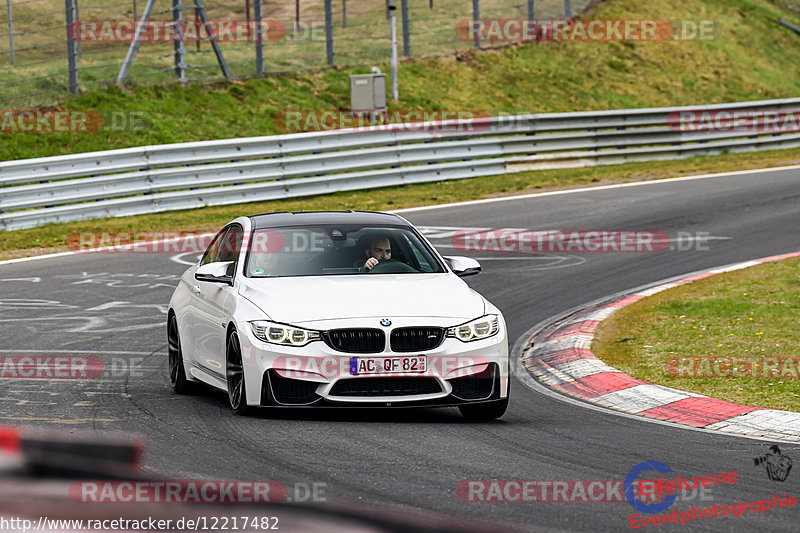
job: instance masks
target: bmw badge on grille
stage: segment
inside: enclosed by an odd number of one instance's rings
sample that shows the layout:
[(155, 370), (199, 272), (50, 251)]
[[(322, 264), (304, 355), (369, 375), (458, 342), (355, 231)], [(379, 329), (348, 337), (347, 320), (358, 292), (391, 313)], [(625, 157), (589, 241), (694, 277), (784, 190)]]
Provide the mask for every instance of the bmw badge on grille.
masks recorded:
[(379, 323), (383, 326), (389, 326), (392, 324), (391, 320), (387, 319), (382, 319)]

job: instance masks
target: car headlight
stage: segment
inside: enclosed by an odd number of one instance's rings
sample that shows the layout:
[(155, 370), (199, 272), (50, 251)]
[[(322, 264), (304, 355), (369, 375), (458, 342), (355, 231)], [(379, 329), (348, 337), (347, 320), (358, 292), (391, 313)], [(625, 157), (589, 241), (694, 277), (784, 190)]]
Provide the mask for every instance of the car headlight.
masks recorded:
[(320, 336), (319, 332), (282, 324), (275, 323), (267, 321), (254, 321), (250, 323), (253, 334), (259, 339), (268, 343), (289, 346), (304, 346), (316, 340), (320, 340)]
[(499, 330), (499, 322), (498, 315), (487, 315), (461, 325), (448, 328), (447, 333), (447, 337), (454, 337), (464, 342), (468, 342), (487, 338), (496, 334)]

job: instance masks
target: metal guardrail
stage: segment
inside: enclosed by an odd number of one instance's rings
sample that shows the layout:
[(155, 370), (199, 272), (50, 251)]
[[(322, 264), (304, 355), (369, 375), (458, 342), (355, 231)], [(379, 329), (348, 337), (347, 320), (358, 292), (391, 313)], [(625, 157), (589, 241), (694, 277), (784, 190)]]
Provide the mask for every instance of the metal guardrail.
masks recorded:
[(667, 122), (681, 111), (736, 112), (796, 111), (800, 98), (788, 99), (702, 106), (523, 115), (475, 119), (461, 125), (456, 121), (365, 130), (342, 130), (142, 147), (0, 163), (0, 228), (7, 230), (28, 228), (50, 223), (101, 217), (121, 216), (322, 194), (342, 191), (485, 176), (547, 168), (565, 168), (691, 157), (696, 155), (795, 147), (800, 146), (800, 133), (745, 131), (680, 131), (677, 123)]

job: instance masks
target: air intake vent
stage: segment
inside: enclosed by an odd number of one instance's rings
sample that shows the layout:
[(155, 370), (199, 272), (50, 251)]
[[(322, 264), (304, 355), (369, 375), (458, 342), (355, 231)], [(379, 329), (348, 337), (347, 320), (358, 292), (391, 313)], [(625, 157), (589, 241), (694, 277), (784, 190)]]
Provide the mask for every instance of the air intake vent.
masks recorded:
[(441, 392), (441, 387), (435, 378), (401, 378), (374, 378), (340, 379), (332, 388), (330, 394), (334, 396), (373, 396), (377, 397), (390, 396), (423, 395)]
[(476, 375), (460, 377), (448, 380), (452, 387), (452, 395), (463, 400), (481, 400), (490, 398), (494, 391), (495, 378), (497, 368), (495, 364), (492, 364), (489, 370), (480, 373)]
[(280, 404), (285, 405), (306, 405), (312, 403), (321, 398), (316, 392), (319, 383), (309, 381), (286, 378), (279, 376), (273, 371), (267, 371), (264, 376), (262, 387), (262, 405), (270, 405), (273, 403), (269, 395), (270, 388), (275, 401)]

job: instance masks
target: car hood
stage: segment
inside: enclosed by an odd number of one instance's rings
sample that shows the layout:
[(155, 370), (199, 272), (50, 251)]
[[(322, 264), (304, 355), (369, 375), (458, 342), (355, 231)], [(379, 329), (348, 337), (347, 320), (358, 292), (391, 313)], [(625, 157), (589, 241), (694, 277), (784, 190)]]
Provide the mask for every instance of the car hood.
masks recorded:
[(240, 288), (240, 294), (264, 311), (270, 319), (277, 322), (300, 325), (307, 322), (326, 320), (369, 317), (428, 317), (451, 318), (465, 321), (481, 316), (485, 308), (484, 299), (465, 284), (459, 277), (449, 274), (372, 274), (313, 277), (245, 278)]

